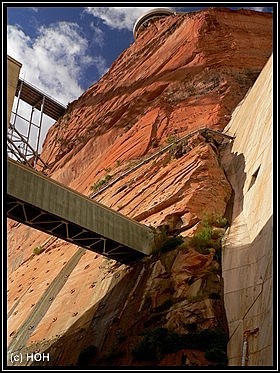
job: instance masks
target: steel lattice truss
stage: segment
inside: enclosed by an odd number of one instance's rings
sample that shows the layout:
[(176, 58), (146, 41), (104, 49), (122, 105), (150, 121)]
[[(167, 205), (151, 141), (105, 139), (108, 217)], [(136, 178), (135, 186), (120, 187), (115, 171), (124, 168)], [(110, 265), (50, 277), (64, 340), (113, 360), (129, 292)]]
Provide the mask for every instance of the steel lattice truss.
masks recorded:
[[(39, 164), (43, 170), (47, 168), (47, 164), (39, 157), (39, 147), (41, 140), (41, 133), (43, 121), (43, 113), (56, 120), (65, 113), (66, 107), (59, 103), (28, 83), (19, 79), (16, 91), (17, 101), (15, 111), (12, 112), (13, 117), (13, 121), (9, 124), (7, 136), (7, 150), (8, 156), (34, 168)], [(21, 100), (28, 104), (31, 108), (30, 114), (28, 118), (19, 114), (19, 108)], [(38, 123), (35, 123), (34, 118), (35, 110), (39, 110), (40, 117)], [(35, 131), (36, 133), (35, 138), (33, 138), (34, 145), (31, 145), (31, 133), (34, 136)], [(20, 127), (18, 124), (20, 120)]]
[(28, 138), (19, 132), (14, 126), (15, 125), (10, 125), (8, 130), (7, 143), (7, 152), (9, 157), (14, 158), (18, 161), (25, 164), (30, 166), (36, 168), (37, 163), (40, 162), (40, 164), (43, 168), (47, 168), (47, 164), (41, 159), (37, 152), (29, 143)]
[(27, 203), (16, 199), (11, 196), (8, 196), (7, 207), (7, 217), (44, 232), (55, 236), (89, 250), (96, 252), (123, 263), (129, 263), (135, 260), (142, 258), (143, 254), (128, 247), (122, 245), (110, 239), (101, 236), (71, 222), (63, 220), (56, 216)]

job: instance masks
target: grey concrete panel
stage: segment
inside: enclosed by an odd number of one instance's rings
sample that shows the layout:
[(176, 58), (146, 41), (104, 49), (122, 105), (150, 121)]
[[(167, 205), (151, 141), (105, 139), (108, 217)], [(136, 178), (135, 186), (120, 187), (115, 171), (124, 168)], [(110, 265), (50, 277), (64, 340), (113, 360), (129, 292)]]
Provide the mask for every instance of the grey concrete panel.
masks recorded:
[(98, 235), (103, 239), (106, 238), (124, 246), (148, 255), (155, 249), (155, 243), (154, 234), (152, 230), (146, 226), (134, 221), (107, 207), (53, 180), (38, 172), (19, 163), (9, 159), (8, 162), (8, 195), (18, 200), (34, 206), (38, 209), (45, 211), (66, 221), (72, 223)]
[[(272, 270), (273, 257), (272, 232), (272, 99), (272, 58), (270, 58), (260, 74), (253, 87), (240, 105), (234, 112), (231, 120), (224, 131), (235, 135), (235, 141), (225, 147), (221, 161), (224, 166), (227, 177), (232, 186), (234, 200), (232, 210), (231, 224), (223, 240), (222, 264), (224, 283), (224, 300), (229, 329), (228, 358), (229, 366), (272, 366), (273, 323)], [(242, 348), (245, 340), (247, 344), (245, 356)]]

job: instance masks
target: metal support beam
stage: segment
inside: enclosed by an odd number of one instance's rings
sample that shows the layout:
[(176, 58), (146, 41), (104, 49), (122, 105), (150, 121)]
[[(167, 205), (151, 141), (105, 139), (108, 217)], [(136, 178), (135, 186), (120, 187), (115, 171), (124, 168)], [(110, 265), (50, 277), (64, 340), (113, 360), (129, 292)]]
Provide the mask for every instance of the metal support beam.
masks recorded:
[[(39, 154), (39, 148), (44, 114), (56, 120), (65, 113), (66, 107), (31, 85), (31, 84), (19, 79), (16, 89), (15, 94), (17, 97), (17, 104), (16, 102), (15, 112), (11, 112), (14, 116), (11, 123), (8, 127), (8, 155), (13, 155), (17, 160), (22, 160), (27, 164), (31, 165), (31, 162), (25, 162), (32, 158), (32, 167), (36, 168), (38, 159), (40, 159)], [(31, 106), (31, 114), (28, 120), (19, 114), (19, 107), (21, 100)], [(27, 122), (26, 132), (19, 134), (18, 126), (16, 129), (17, 121), (19, 118), (26, 122)], [(31, 145), (30, 139), (31, 133), (35, 126), (36, 127), (37, 133), (34, 148)], [(40, 111), (39, 125), (33, 122), (33, 116), (35, 109)], [(20, 144), (13, 147), (12, 142)], [(48, 166), (44, 162), (44, 168)]]
[(41, 173), (8, 158), (8, 185), (7, 208), (7, 217), (80, 246), (122, 262), (127, 263), (151, 254), (155, 248), (156, 243), (154, 232), (148, 227), (132, 220), (109, 208), (47, 177)]

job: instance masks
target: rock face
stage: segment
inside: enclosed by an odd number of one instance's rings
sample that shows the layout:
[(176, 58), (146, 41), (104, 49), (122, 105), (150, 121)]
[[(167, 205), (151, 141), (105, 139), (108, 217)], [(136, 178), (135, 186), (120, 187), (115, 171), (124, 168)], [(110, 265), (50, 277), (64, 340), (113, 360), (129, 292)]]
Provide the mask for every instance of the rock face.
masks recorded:
[[(109, 71), (77, 100), (70, 104), (66, 113), (49, 131), (43, 146), (41, 157), (50, 167), (43, 171), (51, 177), (144, 224), (156, 227), (164, 225), (170, 247), (130, 267), (109, 261), (103, 257), (16, 223), (9, 221), (8, 230), (9, 249), (8, 336), (9, 351), (44, 351), (50, 353), (49, 365), (76, 365), (80, 355), (80, 363), (88, 365), (198, 365), (225, 364), (226, 359), (220, 360), (198, 342), (202, 332), (209, 330), (214, 333), (205, 339), (213, 342), (221, 331), (227, 331), (223, 307), (219, 241), (222, 233), (204, 218), (208, 216), (224, 217), (231, 194), (231, 187), (220, 164), (219, 147), (224, 137), (196, 132), (185, 141), (175, 142), (192, 132), (205, 127), (220, 131), (227, 125), (234, 109), (252, 85), (271, 54), (272, 46), (272, 14), (241, 10), (237, 12), (221, 8), (212, 8), (189, 14), (179, 14), (152, 21), (139, 35), (136, 41), (114, 62)], [(154, 349), (159, 342), (172, 339), (170, 350)], [(203, 232), (209, 239), (204, 248), (200, 238), (190, 239), (196, 232)], [(42, 246), (44, 250), (39, 256), (32, 253), (35, 246)], [(178, 233), (181, 238), (179, 247), (175, 237)]]

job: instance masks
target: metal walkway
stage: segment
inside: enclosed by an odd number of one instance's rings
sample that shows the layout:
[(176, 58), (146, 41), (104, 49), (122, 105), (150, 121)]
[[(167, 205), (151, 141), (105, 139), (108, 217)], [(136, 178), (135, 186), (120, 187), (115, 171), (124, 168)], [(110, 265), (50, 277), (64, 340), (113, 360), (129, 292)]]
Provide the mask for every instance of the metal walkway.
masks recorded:
[[(46, 163), (39, 157), (39, 148), (41, 140), (42, 127), (44, 122), (43, 118), (43, 114), (57, 121), (60, 117), (64, 115), (67, 109), (66, 107), (54, 99), (44, 93), (26, 81), (19, 79), (16, 87), (15, 94), (17, 101), (15, 111), (12, 111), (13, 119), (9, 124), (8, 129), (7, 143), (8, 155), (35, 168), (36, 168), (38, 161), (43, 169), (47, 169), (48, 167)], [(31, 107), (29, 118), (26, 117), (19, 114), (19, 107), (22, 100)], [(39, 110), (40, 116), (38, 123), (34, 123), (34, 116), (35, 110)], [(31, 146), (31, 138), (32, 136), (35, 143)]]
[(31, 84), (19, 78), (15, 95), (27, 103), (34, 108), (42, 111), (43, 113), (56, 120), (65, 113), (66, 107), (57, 101), (35, 87)]
[(150, 255), (156, 247), (156, 240), (154, 232), (148, 227), (132, 220), (109, 208), (61, 184), (33, 169), (8, 158), (7, 216), (12, 219), (87, 249), (124, 263), (129, 263), (146, 255)]

